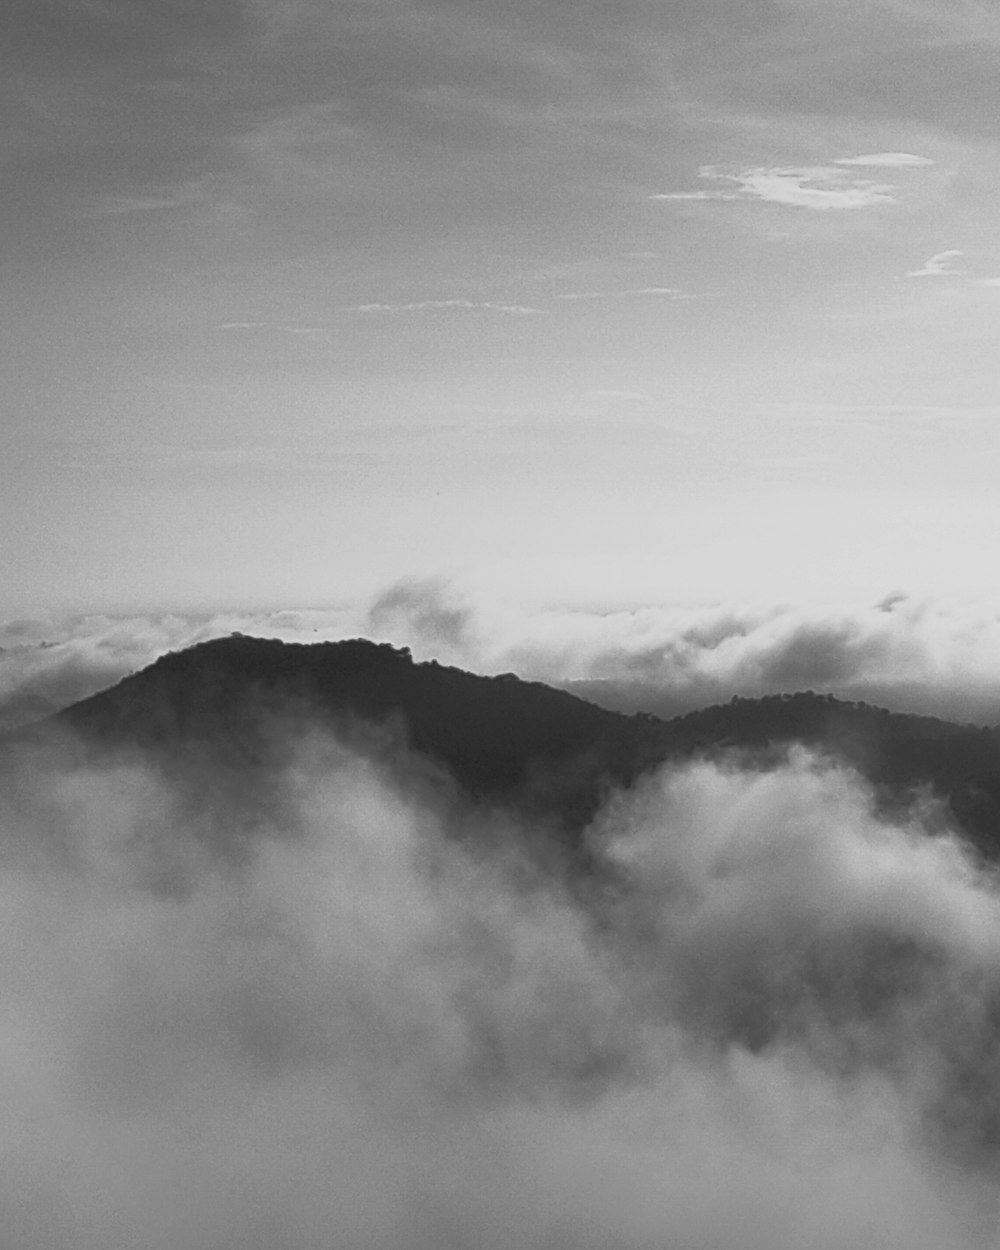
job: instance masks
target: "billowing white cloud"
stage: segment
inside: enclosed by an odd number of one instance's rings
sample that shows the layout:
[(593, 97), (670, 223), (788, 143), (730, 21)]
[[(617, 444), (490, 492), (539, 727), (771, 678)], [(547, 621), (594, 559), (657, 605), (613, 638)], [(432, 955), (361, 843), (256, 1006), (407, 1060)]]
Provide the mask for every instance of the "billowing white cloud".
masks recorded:
[(452, 582), (432, 580), (402, 582), (376, 599), (365, 630), (413, 647), (415, 653), (489, 672), (512, 670), (533, 679), (569, 686), (585, 696), (628, 711), (643, 710), (670, 715), (743, 695), (812, 689), (907, 710), (990, 724), (1000, 722), (1000, 608), (987, 603), (894, 595), (877, 604), (699, 604), (647, 607), (632, 611), (529, 610), (484, 597)]
[(689, 603), (613, 611), (527, 608), (456, 581), (432, 578), (403, 581), (384, 590), (370, 603), (337, 609), (215, 615), (210, 617), (96, 617), (12, 623), (0, 629), (0, 730), (28, 721), (92, 693), (149, 664), (164, 652), (237, 631), (304, 642), (368, 636), (411, 647), (417, 659), (433, 658), (484, 673), (515, 671), (523, 677), (568, 687), (589, 698), (626, 711), (644, 710), (668, 716), (732, 698), (811, 689), (905, 710), (988, 724), (1000, 723), (1000, 607), (984, 602), (892, 596), (877, 604)]
[(286, 775), (282, 824), (226, 828), (242, 849), (230, 862), (158, 779), (133, 766), (21, 768), (17, 787), (0, 791), (0, 1093), (4, 1250), (223, 1250), (362, 1250), (525, 1250), (690, 1247), (694, 1250), (856, 1250), (990, 1250), (995, 1245), (997, 1097), (996, 1005), (1000, 915), (996, 886), (949, 838), (925, 838), (917, 818), (883, 825), (852, 777), (800, 755), (770, 774), (701, 765), (651, 778), (637, 793), (613, 798), (587, 835), (595, 857), (614, 871), (568, 887), (540, 875), (517, 851), (545, 833), (472, 810), (438, 807), (373, 760), (319, 740)]

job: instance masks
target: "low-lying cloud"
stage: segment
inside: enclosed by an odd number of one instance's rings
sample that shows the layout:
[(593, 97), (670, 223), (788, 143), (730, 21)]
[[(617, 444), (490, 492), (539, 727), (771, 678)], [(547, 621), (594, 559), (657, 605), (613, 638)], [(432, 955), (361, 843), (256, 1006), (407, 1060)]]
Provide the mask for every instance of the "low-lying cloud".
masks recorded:
[(80, 616), (25, 618), (0, 623), (0, 732), (34, 721), (114, 684), (126, 676), (154, 662), (162, 654), (237, 631), (305, 640), (340, 638), (358, 631), (358, 613), (339, 609), (321, 610), (227, 613), (204, 615)]
[(405, 579), (386, 588), (367, 603), (342, 608), (192, 616), (92, 617), (12, 622), (0, 627), (0, 732), (41, 717), (112, 684), (169, 651), (236, 631), (303, 642), (366, 636), (410, 647), (417, 659), (434, 659), (484, 673), (514, 672), (523, 677), (565, 687), (612, 708), (671, 716), (732, 698), (810, 689), (907, 711), (990, 725), (1000, 722), (1000, 611), (991, 603), (892, 595), (877, 603), (691, 603), (610, 610), (528, 607), (444, 578)]
[(525, 677), (566, 686), (609, 707), (669, 716), (732, 698), (809, 689), (890, 707), (978, 723), (1000, 722), (1000, 611), (986, 603), (892, 595), (875, 604), (691, 604), (616, 611), (523, 609), (478, 595), (455, 583), (430, 579), (401, 582), (385, 591), (371, 606), (365, 629), (376, 636), (413, 646), (415, 654), (487, 671), (512, 670)]
[(782, 1250), (793, 1247), (982, 1250), (994, 1244), (998, 1131), (995, 1028), (1000, 905), (993, 883), (953, 841), (875, 819), (866, 792), (850, 775), (800, 754), (776, 771), (752, 774), (705, 763), (663, 773), (609, 803), (587, 835), (603, 870), (567, 886), (541, 876), (515, 850), (545, 832), (424, 795), (374, 759), (318, 739), (284, 778), (286, 818), (247, 834), (239, 858), (210, 846), (157, 776), (129, 763), (96, 768), (20, 762), (0, 804), (0, 1044), (4, 1049), (0, 1192), (5, 1250), (243, 1250), (394, 1249)]

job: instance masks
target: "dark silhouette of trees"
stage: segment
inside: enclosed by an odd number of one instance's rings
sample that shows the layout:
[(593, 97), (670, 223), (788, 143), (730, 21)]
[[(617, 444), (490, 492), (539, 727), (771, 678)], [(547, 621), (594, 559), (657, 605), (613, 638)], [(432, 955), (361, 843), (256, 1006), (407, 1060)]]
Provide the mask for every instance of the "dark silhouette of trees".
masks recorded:
[(1000, 858), (1000, 734), (991, 729), (897, 713), (808, 691), (756, 699), (741, 697), (664, 722), (648, 713), (626, 716), (510, 673), (485, 678), (433, 662), (415, 664), (409, 651), (360, 639), (334, 643), (294, 644), (237, 634), (164, 656), (153, 665), (18, 736), (21, 741), (67, 730), (93, 754), (108, 750), (138, 753), (187, 785), (191, 793), (266, 806), (269, 782), (291, 758), (301, 737), (319, 727), (425, 761), (429, 770), (476, 801), (513, 807), (543, 818), (572, 841), (613, 786), (627, 786), (663, 762), (734, 754), (752, 766), (772, 766), (797, 742), (847, 762), (871, 782), (885, 811), (892, 813), (921, 790), (938, 796), (967, 837), (989, 858)]

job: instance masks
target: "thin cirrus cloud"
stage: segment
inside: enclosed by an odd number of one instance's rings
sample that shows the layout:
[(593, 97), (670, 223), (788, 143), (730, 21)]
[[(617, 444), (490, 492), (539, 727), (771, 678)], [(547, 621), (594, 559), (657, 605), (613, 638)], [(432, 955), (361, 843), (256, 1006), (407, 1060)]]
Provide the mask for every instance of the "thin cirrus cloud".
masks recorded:
[(914, 279), (958, 276), (966, 271), (955, 266), (954, 262), (965, 253), (959, 249), (948, 249), (931, 256), (920, 268), (907, 272), (905, 277)]
[(895, 203), (897, 198), (896, 185), (851, 174), (849, 168), (919, 168), (934, 164), (930, 159), (907, 153), (877, 153), (839, 159), (825, 165), (730, 168), (712, 164), (700, 166), (699, 178), (724, 185), (716, 190), (699, 189), (654, 194), (650, 199), (665, 201), (704, 201), (708, 200), (747, 201), (758, 200), (790, 207), (821, 211), (851, 210)]
[(650, 286), (608, 291), (580, 291), (560, 293), (556, 298), (566, 301), (589, 300), (608, 300), (649, 297), (659, 297), (673, 299), (680, 299), (687, 298), (682, 290), (674, 287), (658, 286)]
[(129, 214), (159, 212), (176, 208), (182, 206), (188, 198), (179, 192), (171, 195), (134, 195), (124, 194), (106, 197), (91, 212), (91, 216), (119, 216)]
[(493, 312), (510, 316), (534, 316), (543, 314), (543, 310), (534, 307), (512, 304), (462, 299), (447, 299), (443, 300), (427, 300), (405, 303), (394, 303), (378, 302), (354, 305), (348, 311), (369, 315), (388, 315), (404, 313), (447, 311), (453, 310), (464, 311), (480, 311)]
[(751, 406), (747, 411), (750, 417), (792, 422), (798, 424), (857, 424), (886, 426), (899, 425), (911, 428), (917, 425), (964, 424), (996, 420), (1000, 414), (1000, 409), (992, 405), (978, 406), (910, 404), (905, 405), (805, 403), (784, 404), (772, 403)]
[(889, 152), (863, 155), (849, 158), (840, 158), (833, 163), (839, 166), (856, 167), (911, 168), (919, 168), (932, 166), (935, 162), (929, 158), (910, 153), (900, 152)]
[(258, 321), (233, 321), (218, 323), (217, 330), (226, 332), (258, 330), (273, 331), (294, 335), (314, 335), (323, 333), (328, 327), (319, 326), (280, 324)]

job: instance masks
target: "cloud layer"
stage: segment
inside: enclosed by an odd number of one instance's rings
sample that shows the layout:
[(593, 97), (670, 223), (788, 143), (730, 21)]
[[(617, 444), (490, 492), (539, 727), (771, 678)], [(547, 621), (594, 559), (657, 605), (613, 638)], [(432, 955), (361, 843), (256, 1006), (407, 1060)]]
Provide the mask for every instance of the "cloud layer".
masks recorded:
[(913, 598), (901, 593), (871, 605), (692, 604), (624, 611), (525, 610), (470, 592), (460, 584), (434, 580), (402, 582), (382, 594), (369, 610), (368, 631), (413, 646), (417, 655), (433, 656), (488, 672), (511, 669), (527, 677), (564, 685), (610, 706), (669, 715), (729, 699), (733, 694), (754, 695), (809, 689), (959, 720), (993, 724), (1000, 721), (1000, 612), (987, 603)]
[(286, 819), (245, 834), (238, 863), (212, 851), (154, 776), (122, 764), (93, 771), (24, 762), (0, 804), (2, 1125), (0, 1199), (8, 1250), (103, 1250), (108, 1244), (163, 1250), (313, 1250), (378, 1245), (388, 1250), (696, 1247), (700, 1250), (841, 1250), (875, 1242), (888, 1250), (987, 1250), (997, 1210), (995, 1043), (1000, 906), (993, 886), (950, 840), (927, 840), (917, 825), (880, 825), (854, 780), (800, 756), (775, 773), (745, 774), (705, 764), (651, 779), (639, 793), (614, 799), (589, 834), (606, 874), (564, 890), (518, 859), (517, 842), (545, 832), (504, 826), (502, 818), (426, 801), (378, 763), (323, 740), (310, 742), (284, 781)]
[(531, 608), (472, 588), (466, 581), (429, 578), (397, 582), (366, 603), (340, 609), (220, 614), (205, 616), (51, 618), (10, 622), (0, 629), (0, 728), (13, 728), (109, 686), (166, 652), (236, 631), (305, 642), (367, 636), (411, 647), (417, 659), (433, 659), (485, 673), (513, 671), (523, 677), (565, 687), (612, 708), (670, 716), (731, 698), (810, 689), (908, 711), (988, 725), (1000, 722), (1000, 610), (986, 602), (890, 596), (875, 604), (696, 603), (617, 610)]

